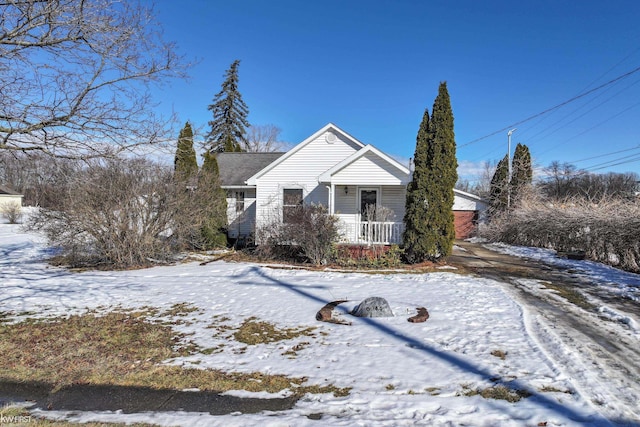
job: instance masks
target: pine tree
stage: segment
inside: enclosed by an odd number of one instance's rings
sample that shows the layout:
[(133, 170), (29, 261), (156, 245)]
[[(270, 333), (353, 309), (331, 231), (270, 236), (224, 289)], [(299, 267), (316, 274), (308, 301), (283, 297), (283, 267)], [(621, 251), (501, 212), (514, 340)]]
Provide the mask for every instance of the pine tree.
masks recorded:
[(211, 130), (206, 137), (206, 148), (211, 151), (215, 152), (230, 151), (244, 151), (243, 148), (246, 144), (246, 131), (249, 126), (247, 118), (249, 110), (238, 90), (238, 68), (240, 61), (235, 60), (225, 74), (225, 81), (223, 82), (221, 91), (214, 96), (214, 103), (208, 106), (208, 110), (212, 111), (213, 119), (209, 123)]
[(427, 199), (427, 188), (429, 184), (429, 175), (427, 167), (428, 162), (427, 157), (429, 133), (429, 112), (426, 108), (419, 128), (416, 140), (416, 147), (414, 155), (414, 168), (412, 181), (408, 184), (407, 188), (404, 221), (405, 225), (405, 229), (403, 237), (405, 256), (409, 262), (415, 263), (420, 261), (428, 251), (427, 243), (424, 237), (428, 234)]
[(493, 214), (497, 213), (506, 209), (507, 205), (507, 197), (509, 184), (508, 171), (508, 155), (505, 155), (504, 158), (499, 161), (491, 181), (489, 198), (490, 202), (490, 213)]
[(533, 172), (532, 169), (531, 155), (528, 146), (518, 143), (515, 149), (512, 167), (512, 175), (510, 184), (511, 190), (511, 201), (518, 200), (523, 188), (531, 185)]
[(410, 263), (417, 263), (426, 260), (436, 260), (451, 253), (455, 236), (454, 218), (452, 210), (454, 199), (454, 187), (457, 180), (457, 168), (456, 149), (452, 109), (445, 81), (439, 85), (439, 91), (434, 103), (431, 118), (426, 110), (419, 129), (416, 144), (413, 178), (407, 189), (404, 242), (406, 258)]
[(177, 144), (174, 163), (176, 179), (188, 184), (192, 177), (196, 176), (198, 169), (195, 150), (193, 146), (193, 133), (192, 128), (189, 122), (188, 121), (180, 132)]
[(208, 203), (210, 203), (209, 217), (204, 222), (201, 231), (204, 249), (209, 249), (226, 245), (227, 210), (226, 195), (225, 191), (221, 188), (220, 183), (219, 170), (215, 154), (207, 150), (203, 156), (204, 160), (199, 176), (198, 183), (198, 191), (201, 192), (203, 197), (209, 198)]

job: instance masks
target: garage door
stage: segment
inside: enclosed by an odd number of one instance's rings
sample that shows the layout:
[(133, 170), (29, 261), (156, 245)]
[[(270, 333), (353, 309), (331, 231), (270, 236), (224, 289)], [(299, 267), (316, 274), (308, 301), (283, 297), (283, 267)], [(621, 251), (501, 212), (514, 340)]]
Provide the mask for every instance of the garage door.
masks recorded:
[(454, 211), (454, 220), (456, 239), (463, 239), (467, 238), (471, 236), (475, 230), (478, 217), (478, 211)]

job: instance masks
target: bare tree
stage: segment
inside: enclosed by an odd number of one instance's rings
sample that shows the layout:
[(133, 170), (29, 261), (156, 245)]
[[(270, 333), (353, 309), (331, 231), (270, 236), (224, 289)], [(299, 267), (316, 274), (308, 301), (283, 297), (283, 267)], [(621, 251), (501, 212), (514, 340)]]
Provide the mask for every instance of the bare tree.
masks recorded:
[(246, 140), (246, 151), (251, 152), (272, 152), (285, 151), (289, 148), (287, 144), (279, 140), (281, 129), (274, 125), (269, 124), (267, 125), (252, 125), (248, 128)]
[(36, 206), (54, 208), (61, 199), (60, 195), (63, 194), (70, 178), (81, 165), (72, 160), (52, 157), (41, 152), (27, 153), (0, 150), (0, 181), (15, 190), (24, 195), (23, 204), (30, 206)]
[(538, 184), (545, 195), (551, 199), (582, 198), (596, 203), (610, 198), (627, 199), (634, 199), (637, 191), (638, 173), (614, 173), (596, 174), (577, 170), (573, 164), (555, 162), (551, 163), (549, 167), (545, 168), (547, 179)]
[(459, 179), (455, 187), (456, 189), (474, 194), (484, 198), (489, 198), (491, 187), (491, 182), (497, 166), (497, 161), (489, 162), (490, 161), (485, 161), (482, 166), (482, 171), (474, 177), (476, 178), (472, 180), (466, 179)]
[(544, 191), (549, 197), (562, 198), (566, 197), (572, 193), (572, 189), (573, 179), (580, 173), (584, 173), (578, 171), (575, 165), (568, 163), (561, 163), (557, 161), (554, 161), (547, 167), (543, 169), (548, 178), (541, 184)]
[(0, 2), (0, 149), (27, 152), (37, 151), (58, 157), (87, 158), (112, 154), (143, 145), (157, 143), (165, 137), (166, 123), (151, 112), (153, 105), (148, 86), (169, 77), (184, 77), (187, 64), (177, 55), (173, 44), (162, 41), (161, 29), (150, 8), (136, 1), (102, 0), (6, 0)]
[(69, 184), (55, 209), (42, 208), (29, 218), (28, 227), (43, 232), (51, 245), (60, 248), (65, 262), (73, 266), (104, 266), (120, 268), (139, 267), (170, 260), (176, 252), (199, 246), (202, 240), (201, 229), (208, 217), (207, 213), (215, 209), (215, 199), (211, 196), (212, 186), (203, 185), (193, 190), (186, 189), (173, 178), (172, 167), (157, 165), (142, 159), (125, 160), (110, 158), (102, 161), (90, 161), (69, 180)]

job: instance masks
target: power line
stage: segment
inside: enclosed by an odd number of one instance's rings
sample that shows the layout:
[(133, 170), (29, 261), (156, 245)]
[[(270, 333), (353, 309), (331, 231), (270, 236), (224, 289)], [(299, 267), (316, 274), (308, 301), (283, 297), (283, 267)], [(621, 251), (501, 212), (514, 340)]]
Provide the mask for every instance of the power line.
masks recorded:
[(559, 104), (527, 118), (514, 123), (507, 126), (482, 137), (473, 140), (459, 146), (459, 148), (467, 146), (485, 139), (508, 130), (519, 125), (557, 109), (574, 101), (582, 98), (607, 86), (625, 78), (639, 71), (640, 71), (640, 67), (638, 67), (613, 79), (595, 88), (585, 92)]
[(638, 155), (634, 157), (627, 158), (624, 160), (626, 158), (616, 159), (618, 160), (622, 160), (616, 163), (610, 163), (616, 161), (614, 160), (600, 164), (594, 165), (585, 169), (585, 170), (594, 171), (603, 169), (624, 164), (638, 162), (636, 161), (640, 161), (640, 155)]
[(569, 162), (570, 163), (578, 163), (584, 161), (596, 159), (609, 156), (612, 155), (621, 153), (640, 149), (640, 144), (630, 148), (629, 148), (613, 152), (607, 153), (602, 154), (577, 160)]
[[(640, 157), (640, 153), (634, 153), (629, 155), (625, 155), (617, 158), (592, 165), (583, 169), (587, 170), (592, 169), (601, 169), (605, 167), (612, 166), (619, 164), (619, 162), (625, 163), (631, 161), (635, 161), (633, 160)], [(624, 151), (630, 151), (628, 150), (621, 150)]]
[[(544, 136), (545, 138), (551, 135), (588, 114), (589, 113), (602, 106), (617, 96), (640, 82), (640, 80), (637, 80), (614, 94), (608, 98), (567, 122), (566, 122), (561, 126), (557, 127), (549, 132), (548, 131), (553, 127), (562, 122), (576, 112), (585, 107), (591, 102), (607, 92), (606, 91), (598, 95), (563, 117), (544, 129), (525, 140), (525, 142), (529, 141), (541, 134), (547, 132)], [(578, 136), (584, 133), (583, 131)], [(591, 128), (587, 130), (593, 129)]]

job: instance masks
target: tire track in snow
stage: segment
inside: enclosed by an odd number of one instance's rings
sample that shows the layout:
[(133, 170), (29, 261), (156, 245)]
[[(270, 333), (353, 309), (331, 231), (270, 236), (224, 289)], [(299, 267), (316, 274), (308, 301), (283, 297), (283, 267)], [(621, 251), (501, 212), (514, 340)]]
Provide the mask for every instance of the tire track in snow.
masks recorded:
[[(595, 312), (590, 312), (565, 300), (543, 286), (543, 281), (559, 284), (568, 288), (576, 286), (575, 277), (552, 266), (539, 261), (527, 260), (494, 252), (479, 245), (462, 242), (465, 254), (452, 257), (451, 262), (482, 277), (490, 278), (503, 284), (527, 314), (528, 320), (526, 324), (528, 333), (562, 374), (566, 375), (578, 393), (591, 403), (596, 410), (613, 422), (628, 423), (640, 423), (640, 353), (638, 336), (626, 325), (604, 319)], [(597, 300), (597, 296), (590, 294), (590, 300)]]

